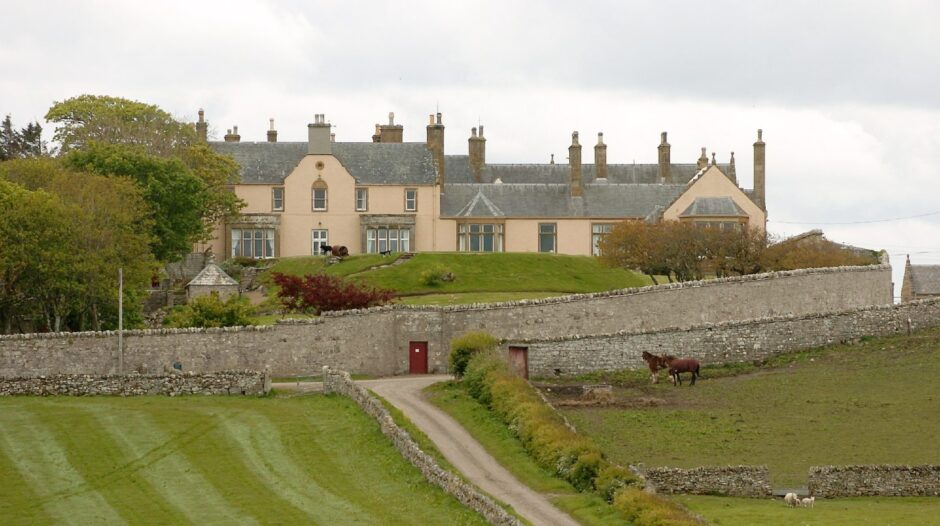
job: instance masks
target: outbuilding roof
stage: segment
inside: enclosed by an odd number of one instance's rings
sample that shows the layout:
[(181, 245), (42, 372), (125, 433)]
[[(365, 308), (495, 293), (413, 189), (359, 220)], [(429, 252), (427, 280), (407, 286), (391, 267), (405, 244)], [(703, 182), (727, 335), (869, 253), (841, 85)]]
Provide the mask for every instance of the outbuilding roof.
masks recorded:
[(914, 293), (920, 295), (940, 295), (940, 265), (910, 265), (912, 287)]
[(217, 264), (210, 262), (187, 285), (187, 287), (194, 286), (238, 286), (239, 283), (222, 270)]

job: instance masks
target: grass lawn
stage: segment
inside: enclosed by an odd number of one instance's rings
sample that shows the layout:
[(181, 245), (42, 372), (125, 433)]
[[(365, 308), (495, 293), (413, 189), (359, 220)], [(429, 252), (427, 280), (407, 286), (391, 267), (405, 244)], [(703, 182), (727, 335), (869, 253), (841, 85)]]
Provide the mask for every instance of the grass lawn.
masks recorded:
[(446, 382), (433, 385), (426, 389), (430, 401), (457, 420), (494, 458), (522, 482), (536, 491), (547, 495), (550, 501), (560, 509), (568, 513), (583, 525), (624, 525), (624, 519), (598, 495), (580, 493), (565, 481), (554, 477), (536, 464), (526, 452), (520, 442), (500, 420), (484, 406), (468, 395), (458, 383)]
[(940, 498), (932, 497), (901, 498), (889, 497), (848, 498), (828, 500), (817, 500), (814, 508), (787, 508), (780, 499), (753, 499), (707, 496), (676, 496), (672, 497), (717, 526), (806, 526), (930, 526), (938, 524), (940, 515)]
[[(743, 366), (703, 369), (703, 379), (694, 387), (674, 387), (665, 381), (656, 385), (630, 380), (645, 373), (623, 374), (625, 388), (617, 392), (623, 406), (608, 408), (568, 408), (563, 411), (581, 431), (593, 437), (615, 462), (658, 466), (691, 467), (703, 465), (767, 464), (775, 487), (805, 485), (808, 468), (815, 465), (880, 464), (932, 464), (940, 457), (940, 418), (940, 398), (934, 381), (940, 374), (940, 330), (934, 329), (907, 336), (868, 339), (856, 345), (838, 345), (779, 358), (764, 367)], [(650, 407), (651, 398), (659, 404)]]
[(401, 297), (397, 302), (402, 304), (419, 305), (455, 305), (479, 303), (490, 303), (522, 300), (527, 299), (539, 299), (564, 295), (557, 292), (549, 292), (533, 291), (531, 292), (476, 292), (441, 294), (431, 294)]
[(482, 518), (425, 481), (418, 471), (399, 456), (374, 422), (345, 397), (314, 395), (290, 398), (195, 397), (79, 398), (6, 397), (0, 400), (0, 515), (4, 524), (231, 524), (485, 524)]

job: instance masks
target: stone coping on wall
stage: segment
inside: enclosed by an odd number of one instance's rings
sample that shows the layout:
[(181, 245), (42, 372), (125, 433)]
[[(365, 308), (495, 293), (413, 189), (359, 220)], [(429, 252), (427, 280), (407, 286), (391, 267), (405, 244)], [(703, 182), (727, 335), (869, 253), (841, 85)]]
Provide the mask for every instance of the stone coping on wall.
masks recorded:
[(786, 315), (768, 316), (742, 320), (733, 320), (718, 322), (697, 324), (686, 327), (663, 327), (652, 329), (630, 329), (609, 333), (583, 335), (577, 334), (539, 338), (505, 339), (503, 343), (513, 343), (532, 344), (578, 340), (612, 338), (610, 337), (666, 333), (681, 331), (688, 332), (699, 330), (758, 325), (776, 322), (785, 322), (809, 319), (819, 319), (865, 312), (896, 310), (907, 308), (940, 303), (940, 298), (928, 298), (899, 304), (879, 305), (866, 306), (853, 309), (794, 315)]
[[(214, 328), (146, 329), (124, 330), (124, 336), (142, 336), (196, 333), (228, 333), (246, 331), (263, 331), (272, 330), (279, 325), (310, 325), (324, 323), (325, 318), (365, 315), (384, 312), (407, 311), (430, 312), (459, 312), (504, 309), (570, 303), (598, 299), (639, 295), (669, 290), (709, 287), (723, 284), (762, 281), (804, 275), (890, 270), (890, 264), (864, 266), (831, 267), (774, 272), (697, 281), (681, 282), (580, 294), (573, 294), (548, 298), (490, 303), (477, 303), (461, 305), (433, 306), (395, 304), (368, 308), (322, 312), (319, 318), (303, 319), (281, 319), (274, 325), (246, 326)], [(97, 338), (118, 336), (119, 330), (103, 331), (59, 332), (0, 335), (0, 341), (22, 339)], [(677, 328), (665, 328), (652, 331), (629, 331), (607, 335), (653, 332), (669, 332)], [(525, 340), (530, 341), (555, 341), (584, 337), (575, 335), (547, 340)], [(744, 323), (761, 320), (766, 321), (779, 318), (758, 318)], [(722, 324), (705, 324), (696, 327), (718, 326)], [(778, 319), (791, 319), (787, 315)], [(740, 322), (721, 322), (731, 324)]]
[(502, 526), (522, 526), (521, 522), (507, 512), (489, 497), (456, 475), (441, 468), (433, 458), (422, 450), (406, 431), (397, 425), (386, 407), (367, 390), (353, 381), (347, 372), (333, 370), (327, 366), (323, 366), (323, 384), (325, 393), (336, 393), (350, 398), (357, 403), (363, 411), (377, 421), (383, 434), (390, 439), (398, 452), (421, 472), (428, 481), (454, 497), (465, 506), (479, 513), (491, 524)]
[(263, 395), (270, 391), (271, 385), (270, 377), (266, 371), (236, 370), (210, 373), (146, 374), (135, 373), (114, 375), (59, 374), (29, 377), (0, 378), (0, 396), (28, 395), (33, 396), (133, 396), (156, 395), (176, 396), (183, 395)]

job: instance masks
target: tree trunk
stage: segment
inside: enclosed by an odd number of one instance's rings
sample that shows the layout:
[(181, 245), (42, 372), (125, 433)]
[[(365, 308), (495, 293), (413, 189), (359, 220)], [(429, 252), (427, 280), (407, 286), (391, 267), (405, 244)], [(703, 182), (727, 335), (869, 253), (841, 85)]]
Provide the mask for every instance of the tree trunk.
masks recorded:
[(654, 285), (659, 285), (659, 284), (654, 274), (649, 274), (649, 276), (651, 279)]

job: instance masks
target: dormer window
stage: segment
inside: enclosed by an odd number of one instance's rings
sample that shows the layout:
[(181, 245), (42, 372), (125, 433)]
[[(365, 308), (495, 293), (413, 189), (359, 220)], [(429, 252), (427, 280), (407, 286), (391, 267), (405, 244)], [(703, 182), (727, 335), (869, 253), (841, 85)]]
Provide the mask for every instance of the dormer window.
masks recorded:
[(316, 179), (318, 180), (312, 184), (312, 211), (327, 211), (328, 201), (328, 189), (326, 183), (321, 179)]

